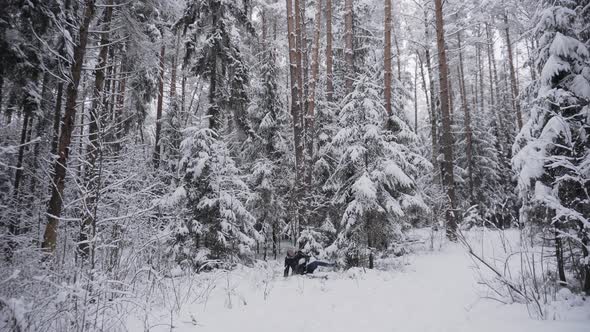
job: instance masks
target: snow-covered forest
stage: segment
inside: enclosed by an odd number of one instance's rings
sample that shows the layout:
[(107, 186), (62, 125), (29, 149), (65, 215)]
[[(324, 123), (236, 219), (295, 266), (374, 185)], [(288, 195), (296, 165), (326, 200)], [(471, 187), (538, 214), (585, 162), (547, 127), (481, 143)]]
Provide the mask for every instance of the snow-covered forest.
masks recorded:
[[(588, 331), (590, 323), (590, 0), (1, 0), (0, 9), (0, 331), (212, 331)], [(283, 271), (292, 250), (331, 266), (287, 278)]]

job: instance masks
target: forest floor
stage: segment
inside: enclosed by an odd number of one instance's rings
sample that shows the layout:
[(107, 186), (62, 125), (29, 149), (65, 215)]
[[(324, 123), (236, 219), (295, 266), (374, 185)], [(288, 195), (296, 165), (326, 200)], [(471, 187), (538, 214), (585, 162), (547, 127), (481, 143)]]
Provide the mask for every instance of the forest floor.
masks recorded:
[[(179, 277), (173, 294), (166, 294), (168, 300), (149, 308), (149, 312), (129, 317), (127, 324), (128, 331), (144, 331), (147, 326), (150, 331), (254, 331), (258, 332), (325, 331), (399, 331), (403, 332), (422, 331), (473, 331), (484, 332), (488, 331), (515, 332), (529, 331), (542, 332), (590, 331), (590, 300), (574, 295), (557, 296), (552, 303), (544, 306), (544, 319), (531, 318), (530, 307), (519, 303), (506, 304), (486, 297), (489, 293), (474, 269), (474, 263), (462, 245), (446, 242), (440, 234), (423, 242), (423, 247), (408, 255), (389, 261), (389, 270), (372, 270), (354, 269), (343, 272), (320, 271), (317, 278), (298, 276), (283, 278), (282, 264), (278, 261), (260, 264), (253, 268), (242, 267), (230, 272), (218, 272), (202, 274), (189, 281)], [(479, 246), (480, 250), (487, 250), (487, 256), (500, 245), (492, 232), (487, 235), (480, 233), (471, 237), (476, 244), (484, 237), (492, 238), (490, 243), (493, 247)], [(517, 231), (512, 231), (509, 241), (518, 241)], [(421, 234), (428, 237), (428, 231)]]

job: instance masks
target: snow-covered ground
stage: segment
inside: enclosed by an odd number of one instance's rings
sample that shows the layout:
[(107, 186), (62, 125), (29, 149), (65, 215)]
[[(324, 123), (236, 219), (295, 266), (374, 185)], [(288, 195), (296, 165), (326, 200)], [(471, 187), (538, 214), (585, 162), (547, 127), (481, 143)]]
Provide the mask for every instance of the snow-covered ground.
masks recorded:
[(499, 331), (504, 332), (541, 331), (590, 331), (590, 301), (564, 300), (552, 304), (545, 320), (531, 319), (525, 304), (505, 304), (481, 297), (486, 287), (478, 284), (477, 275), (473, 271), (473, 262), (460, 244), (444, 243), (441, 247), (436, 243), (433, 251), (423, 250), (400, 259), (395, 270), (386, 271), (355, 269), (344, 272), (319, 272), (327, 279), (296, 276), (283, 279), (281, 262), (262, 263), (254, 268), (239, 268), (233, 271), (202, 274), (189, 280), (179, 278), (173, 292), (164, 295), (168, 299), (159, 306), (150, 306), (149, 314), (139, 313), (128, 318), (127, 327), (130, 331), (204, 331), (212, 332), (223, 331), (289, 332), (293, 331), (438, 331), (467, 331), (472, 332)]

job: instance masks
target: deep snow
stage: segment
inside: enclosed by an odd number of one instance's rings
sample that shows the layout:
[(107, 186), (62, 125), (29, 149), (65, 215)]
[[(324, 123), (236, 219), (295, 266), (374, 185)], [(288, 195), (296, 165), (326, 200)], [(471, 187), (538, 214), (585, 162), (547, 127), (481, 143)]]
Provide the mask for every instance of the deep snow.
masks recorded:
[[(483, 297), (485, 287), (477, 283), (477, 276), (473, 271), (473, 262), (460, 244), (443, 243), (441, 247), (435, 243), (433, 252), (425, 250), (396, 260), (396, 269), (389, 271), (354, 269), (342, 273), (319, 272), (328, 279), (296, 276), (283, 279), (281, 262), (263, 263), (254, 268), (242, 267), (230, 272), (218, 272), (199, 275), (189, 283), (178, 283), (175, 294), (168, 294), (169, 302), (151, 308), (149, 315), (139, 313), (129, 318), (127, 326), (130, 331), (144, 331), (147, 326), (150, 331), (254, 331), (258, 332), (325, 331), (438, 331), (472, 331), (484, 332), (488, 331), (515, 332), (529, 331), (542, 332), (590, 331), (590, 300), (575, 304), (565, 301), (553, 304), (546, 320), (531, 319), (524, 304), (503, 304)], [(182, 304), (174, 308), (175, 303)], [(191, 294), (198, 298), (193, 300)]]

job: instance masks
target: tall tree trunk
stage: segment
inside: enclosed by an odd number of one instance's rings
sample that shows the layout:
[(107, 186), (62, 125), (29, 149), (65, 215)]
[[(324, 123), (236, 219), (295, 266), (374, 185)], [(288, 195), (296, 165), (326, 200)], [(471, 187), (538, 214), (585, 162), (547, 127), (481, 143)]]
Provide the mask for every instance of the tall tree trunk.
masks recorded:
[(435, 0), (437, 43), (439, 62), (439, 79), (441, 108), (443, 128), (442, 139), (442, 148), (444, 156), (443, 165), (444, 172), (443, 179), (446, 190), (449, 206), (446, 212), (447, 230), (447, 236), (450, 240), (455, 241), (457, 237), (456, 232), (457, 226), (455, 212), (455, 187), (453, 169), (453, 139), (451, 131), (451, 122), (449, 108), (449, 99), (448, 92), (449, 84), (447, 75), (448, 71), (445, 46), (443, 12), (442, 0)]
[(303, 131), (302, 124), (299, 120), (301, 117), (301, 102), (299, 90), (300, 86), (299, 84), (301, 72), (298, 65), (300, 58), (298, 54), (297, 45), (296, 20), (294, 20), (294, 12), (299, 13), (298, 2), (299, 1), (295, 0), (295, 8), (293, 8), (293, 0), (286, 0), (287, 9), (288, 31), (289, 58), (290, 68), (291, 102), (291, 113), (293, 121), (293, 129), (295, 153), (295, 159), (296, 175), (294, 192), (293, 197), (293, 203), (295, 207), (296, 215), (292, 226), (295, 233), (298, 231), (298, 224), (300, 220), (299, 209), (300, 200), (302, 192), (302, 183), (304, 180), (304, 160)]
[(426, 81), (424, 70), (424, 66), (423, 61), (419, 55), (421, 77), (422, 79), (423, 90), (426, 97), (427, 108), (429, 113), (429, 118), (431, 126), (431, 149), (432, 147), (431, 156), (431, 161), (433, 166), (437, 169), (439, 168), (437, 159), (438, 149), (437, 130), (435, 114), (435, 110), (431, 103), (432, 98), (429, 91)]
[(315, 129), (315, 96), (319, 66), (319, 55), (321, 22), (322, 6), (322, 0), (316, 0), (316, 7), (314, 37), (312, 53), (312, 65), (311, 80), (309, 85), (308, 104), (308, 111), (306, 119), (306, 129), (308, 141), (306, 145), (308, 165), (307, 166), (307, 176), (306, 183), (308, 188), (311, 186), (313, 173)]
[(66, 168), (69, 155), (69, 151), (76, 112), (76, 104), (81, 74), (88, 38), (88, 30), (95, 11), (95, 0), (85, 0), (85, 8), (83, 18), (79, 30), (79, 43), (75, 45), (73, 55), (73, 62), (71, 68), (71, 79), (67, 85), (65, 111), (59, 140), (58, 151), (58, 158), (55, 162), (54, 167), (54, 175), (51, 183), (52, 191), (48, 206), (48, 222), (45, 229), (42, 247), (50, 252), (54, 252), (57, 242), (57, 233), (59, 221), (63, 204), (63, 194), (65, 186)]
[(333, 101), (333, 95), (334, 91), (333, 82), (333, 47), (332, 18), (332, 0), (326, 0), (326, 51), (326, 97), (328, 102)]
[(511, 84), (512, 100), (512, 104), (513, 108), (516, 113), (518, 128), (521, 129), (523, 125), (522, 115), (521, 113), (519, 97), (519, 89), (515, 69), (512, 51), (512, 47), (509, 28), (508, 22), (508, 18), (506, 14), (504, 14), (504, 19), (506, 39), (507, 49), (509, 64)]
[(388, 117), (391, 117), (392, 113), (392, 102), (391, 98), (392, 94), (392, 60), (391, 43), (392, 23), (391, 10), (392, 12), (391, 0), (385, 0), (384, 9), (385, 10), (384, 17), (385, 18), (384, 25), (384, 36), (385, 40), (384, 47), (384, 80), (385, 108)]
[(425, 41), (426, 39), (425, 48), (425, 59), (427, 71), (429, 79), (430, 102), (431, 124), (431, 130), (433, 146), (433, 164), (436, 169), (440, 170), (441, 176), (441, 183), (442, 181), (442, 164), (438, 160), (438, 156), (441, 152), (440, 148), (438, 124), (439, 115), (437, 109), (435, 99), (436, 94), (435, 87), (434, 76), (431, 62), (430, 43), (430, 28), (427, 11), (425, 8), (424, 13)]
[(105, 87), (105, 79), (106, 81), (105, 69), (107, 65), (109, 49), (109, 33), (113, 7), (113, 0), (109, 0), (104, 11), (104, 16), (101, 26), (101, 30), (106, 32), (102, 34), (100, 42), (101, 47), (99, 52), (98, 59), (94, 73), (95, 79), (94, 83), (92, 105), (89, 113), (88, 134), (88, 144), (86, 145), (85, 178), (84, 180), (87, 192), (84, 198), (84, 206), (82, 219), (82, 223), (79, 236), (78, 249), (81, 256), (84, 260), (88, 259), (90, 252), (90, 246), (89, 239), (95, 232), (96, 222), (95, 218), (96, 214), (100, 184), (98, 181), (97, 162), (99, 156), (101, 129), (104, 121), (104, 117), (108, 111), (107, 106), (104, 102), (110, 97), (105, 94), (110, 91), (109, 87)]
[(466, 140), (466, 154), (467, 162), (468, 180), (469, 196), (471, 204), (474, 204), (473, 191), (473, 156), (471, 119), (470, 110), (467, 100), (467, 94), (465, 80), (463, 57), (461, 38), (461, 30), (457, 34), (459, 58), (459, 68), (460, 90), (464, 115), (464, 124)]
[(354, 57), (353, 34), (353, 0), (345, 0), (345, 13), (344, 11), (345, 19), (345, 51), (345, 62), (346, 66), (345, 75), (345, 83), (346, 93), (348, 94), (353, 91), (354, 69)]
[[(159, 166), (161, 151), (160, 138), (162, 123), (162, 115), (164, 92), (163, 90), (164, 86), (164, 79), (165, 45), (163, 39), (160, 52), (159, 67), (158, 96), (156, 115), (155, 143), (155, 147), (154, 151), (153, 160), (154, 167), (157, 169)], [(213, 100), (215, 95), (215, 79), (212, 78), (212, 83), (210, 87), (211, 92), (212, 90)], [(211, 77), (215, 77), (215, 73), (211, 73)], [(214, 121), (214, 119), (210, 119), (210, 121)]]
[[(294, 0), (294, 5), (295, 29), (295, 37), (297, 60), (297, 71), (298, 97), (300, 104), (300, 109), (303, 105), (303, 81), (302, 50), (303, 46), (302, 33), (302, 24), (301, 20), (302, 18), (301, 13), (300, 0)], [(302, 130), (304, 130), (303, 125), (303, 116), (304, 114), (302, 110), (299, 115), (298, 121), (301, 121)]]

